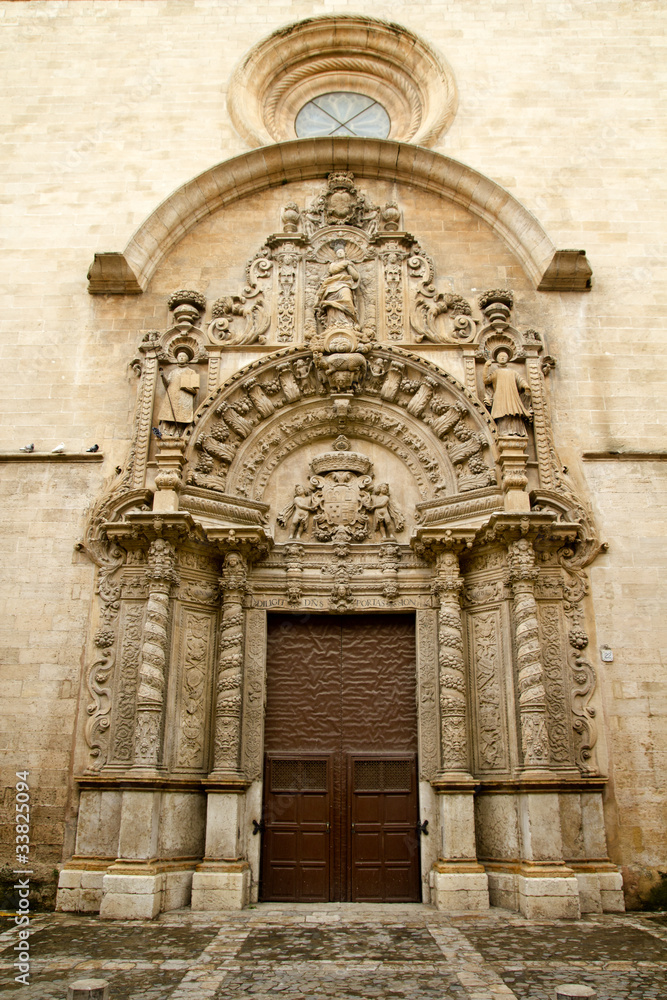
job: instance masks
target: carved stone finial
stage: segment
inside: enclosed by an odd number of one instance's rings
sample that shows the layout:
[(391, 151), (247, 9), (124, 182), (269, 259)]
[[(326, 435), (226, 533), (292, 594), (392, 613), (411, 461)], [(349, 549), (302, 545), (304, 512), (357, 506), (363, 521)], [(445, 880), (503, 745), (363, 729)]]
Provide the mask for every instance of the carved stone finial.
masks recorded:
[(481, 310), (486, 313), (489, 308), (493, 306), (498, 306), (502, 307), (509, 312), (513, 308), (514, 300), (514, 296), (512, 291), (508, 289), (492, 289), (484, 292), (478, 298), (478, 303)]
[(282, 221), (283, 231), (286, 233), (296, 233), (298, 229), (298, 225), (300, 220), (300, 213), (297, 204), (293, 202), (290, 202), (285, 205), (282, 211)]
[(168, 300), (168, 306), (170, 311), (174, 312), (182, 305), (187, 305), (195, 308), (197, 312), (203, 314), (206, 308), (206, 300), (204, 296), (195, 290), (185, 289), (180, 289), (171, 294)]

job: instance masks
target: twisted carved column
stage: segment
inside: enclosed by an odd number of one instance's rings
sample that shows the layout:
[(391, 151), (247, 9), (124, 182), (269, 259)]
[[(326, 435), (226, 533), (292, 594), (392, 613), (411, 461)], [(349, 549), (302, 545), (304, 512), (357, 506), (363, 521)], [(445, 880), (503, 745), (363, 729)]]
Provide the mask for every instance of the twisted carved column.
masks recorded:
[(441, 772), (469, 772), (468, 740), (466, 719), (467, 711), (467, 687), (463, 651), (463, 636), (460, 601), (460, 594), (463, 584), (459, 569), (458, 553), (450, 549), (445, 549), (437, 555), (437, 576), (433, 586), (434, 593), (439, 597), (438, 628), (438, 640), (441, 754)]
[(214, 754), (214, 774), (240, 775), (240, 771), (244, 638), (244, 622), (243, 601), (247, 585), (247, 561), (239, 551), (231, 551), (225, 556), (220, 584), (223, 595), (222, 620), (220, 626), (216, 687)]
[(544, 768), (549, 764), (548, 733), (546, 719), (546, 699), (540, 650), (537, 609), (534, 593), (534, 582), (537, 576), (534, 548), (528, 538), (520, 538), (508, 544), (510, 572), (509, 578), (512, 589), (514, 622), (518, 673), (519, 705), (523, 760), (525, 768)]
[(150, 544), (146, 574), (149, 586), (146, 616), (144, 625), (138, 688), (134, 756), (135, 765), (154, 767), (160, 762), (160, 745), (166, 678), (170, 591), (173, 584), (179, 582), (175, 567), (176, 555), (173, 545), (165, 539), (156, 538)]

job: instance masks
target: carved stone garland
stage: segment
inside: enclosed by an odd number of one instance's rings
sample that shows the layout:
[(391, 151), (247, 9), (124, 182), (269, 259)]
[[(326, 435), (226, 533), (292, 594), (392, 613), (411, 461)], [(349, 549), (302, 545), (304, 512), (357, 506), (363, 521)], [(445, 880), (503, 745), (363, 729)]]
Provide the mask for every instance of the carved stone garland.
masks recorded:
[(149, 589), (142, 644), (137, 701), (134, 760), (135, 766), (156, 767), (160, 763), (162, 718), (163, 714), (168, 651), (169, 605), (171, 586), (180, 582), (175, 569), (176, 555), (173, 545), (165, 539), (157, 538), (150, 544), (146, 574)]
[(534, 594), (534, 587), (538, 572), (535, 567), (535, 553), (531, 542), (524, 537), (508, 544), (508, 556), (510, 567), (509, 581), (512, 589), (514, 623), (518, 672), (519, 706), (522, 750), (524, 767), (530, 769), (547, 767), (549, 761), (549, 747), (546, 717), (546, 699), (540, 650), (537, 606)]

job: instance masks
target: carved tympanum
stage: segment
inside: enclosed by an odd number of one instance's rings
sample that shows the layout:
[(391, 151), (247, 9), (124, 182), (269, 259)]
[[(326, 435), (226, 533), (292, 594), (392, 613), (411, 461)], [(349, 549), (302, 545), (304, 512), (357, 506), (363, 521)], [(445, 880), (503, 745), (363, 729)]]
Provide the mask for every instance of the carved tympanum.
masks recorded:
[(362, 541), (369, 537), (394, 538), (394, 532), (402, 532), (405, 524), (403, 516), (391, 499), (389, 484), (384, 482), (374, 487), (370, 460), (364, 455), (349, 450), (349, 444), (345, 438), (339, 437), (336, 443), (337, 450), (315, 457), (311, 463), (310, 488), (295, 485), (293, 499), (277, 516), (278, 525), (289, 530), (289, 538), (294, 539), (312, 534), (317, 541)]

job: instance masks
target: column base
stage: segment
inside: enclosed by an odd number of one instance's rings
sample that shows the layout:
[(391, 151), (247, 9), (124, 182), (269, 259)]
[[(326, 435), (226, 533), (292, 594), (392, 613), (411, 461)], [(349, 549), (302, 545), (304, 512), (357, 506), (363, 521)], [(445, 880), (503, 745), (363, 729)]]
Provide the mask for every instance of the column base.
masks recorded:
[(193, 875), (191, 905), (192, 910), (203, 911), (218, 911), (243, 909), (250, 903), (251, 870), (247, 861), (206, 861), (197, 867)]
[(563, 865), (529, 865), (522, 865), (516, 876), (519, 911), (529, 919), (580, 919), (579, 886), (573, 870)]
[(102, 880), (102, 898), (99, 910), (100, 917), (108, 919), (154, 919), (159, 913), (187, 906), (190, 900), (194, 863), (186, 868), (160, 865), (125, 864), (121, 862), (109, 867)]
[(581, 913), (625, 912), (625, 906), (621, 875), (617, 868), (611, 863), (603, 864), (599, 869), (592, 864), (578, 864), (574, 862), (568, 862), (573, 869), (578, 883)]
[(94, 860), (84, 860), (78, 861), (75, 857), (62, 869), (59, 876), (56, 900), (56, 912), (99, 913), (103, 892), (103, 878), (112, 859)]
[(438, 910), (476, 912), (487, 911), (490, 907), (487, 875), (483, 867), (475, 862), (437, 862), (430, 872), (431, 902)]

